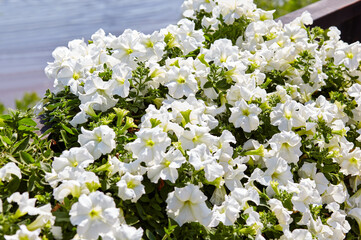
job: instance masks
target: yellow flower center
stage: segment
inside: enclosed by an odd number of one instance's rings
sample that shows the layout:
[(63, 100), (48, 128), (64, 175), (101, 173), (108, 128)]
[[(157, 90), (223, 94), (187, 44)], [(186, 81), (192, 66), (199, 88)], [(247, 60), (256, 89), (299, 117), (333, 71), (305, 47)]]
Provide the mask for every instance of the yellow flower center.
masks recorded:
[(357, 159), (353, 157), (353, 158), (350, 159), (350, 163), (354, 165), (357, 165), (358, 161)]
[(248, 116), (249, 116), (250, 112), (249, 109), (243, 109), (242, 112), (243, 115)]
[(287, 150), (290, 146), (290, 144), (286, 142), (282, 143), (281, 149), (282, 148), (286, 148)]
[(272, 177), (272, 179), (278, 178), (280, 175), (278, 172), (274, 172), (271, 177)]
[(118, 78), (116, 79), (119, 84), (122, 85), (124, 84), (125, 80), (124, 78)]
[(96, 68), (94, 67), (92, 67), (89, 71), (91, 74), (95, 72)]
[(260, 21), (264, 21), (268, 19), (266, 15), (265, 14), (261, 14), (263, 15), (260, 15)]
[(99, 207), (96, 207), (92, 209), (89, 213), (89, 215), (91, 218), (92, 219), (100, 217), (102, 211), (101, 210)]
[(286, 111), (284, 115), (285, 118), (289, 120), (292, 118), (292, 113), (290, 111)]
[(131, 179), (127, 184), (127, 188), (132, 189), (136, 187), (136, 185)]
[(126, 52), (128, 55), (132, 54), (133, 52), (133, 50), (131, 49), (127, 49)]
[(354, 55), (350, 52), (351, 53), (347, 53), (347, 58), (353, 59)]
[(74, 72), (73, 77), (74, 80), (78, 80), (80, 78), (80, 74), (76, 72)]
[(164, 166), (166, 167), (170, 167), (168, 166), (172, 163), (168, 160), (164, 162)]
[(151, 140), (147, 140), (146, 142), (146, 146), (151, 147), (153, 147), (155, 145), (154, 141)]
[(180, 76), (177, 80), (178, 83), (180, 84), (184, 84), (186, 81), (184, 77)]
[(77, 167), (78, 166), (78, 162), (76, 160), (71, 162), (72, 167)]
[(146, 47), (149, 48), (153, 48), (154, 45), (152, 41), (150, 40), (149, 39), (146, 43)]

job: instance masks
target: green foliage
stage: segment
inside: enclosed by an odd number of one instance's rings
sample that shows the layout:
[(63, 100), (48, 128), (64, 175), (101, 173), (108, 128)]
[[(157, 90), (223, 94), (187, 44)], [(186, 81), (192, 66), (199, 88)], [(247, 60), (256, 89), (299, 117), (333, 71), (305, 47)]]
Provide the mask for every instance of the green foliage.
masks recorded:
[(50, 147), (51, 143), (37, 134), (38, 131), (37, 124), (32, 118), (34, 117), (31, 113), (22, 111), (12, 111), (6, 115), (0, 115), (0, 168), (6, 164), (12, 162), (16, 163), (22, 173), (22, 178), (20, 179), (13, 174), (11, 182), (0, 182), (0, 199), (4, 203), (2, 215), (0, 212), (0, 236), (14, 234), (20, 224), (29, 223), (33, 220), (31, 217), (21, 217), (16, 215), (16, 208), (14, 209), (11, 204), (7, 203), (6, 198), (10, 196), (15, 192), (30, 192), (30, 197), (38, 197), (40, 203), (43, 204), (49, 203), (50, 199), (51, 188), (45, 180), (45, 172), (50, 170), (52, 161), (53, 153)]
[(0, 114), (3, 114), (5, 111), (6, 110), (5, 105), (0, 102)]
[(222, 15), (221, 15), (219, 19), (220, 25), (218, 30), (214, 31), (209, 28), (207, 29), (203, 29), (205, 38), (206, 38), (205, 47), (209, 48), (213, 42), (219, 39), (225, 38), (231, 40), (234, 45), (239, 37), (243, 37), (245, 31), (247, 27), (250, 22), (250, 20), (244, 17), (239, 18), (235, 20), (233, 24), (228, 24), (224, 22)]
[(254, 0), (254, 2), (258, 7), (263, 9), (266, 10), (272, 10), (276, 9), (277, 10), (274, 15), (274, 18), (277, 18), (291, 12), (301, 8), (318, 1), (319, 0), (285, 0), (281, 1), (273, 0)]
[[(25, 93), (22, 98), (23, 99), (15, 99), (15, 107), (17, 110), (26, 111), (30, 108), (34, 107), (36, 104), (40, 99), (40, 98), (36, 92), (33, 92), (29, 93)], [(3, 114), (7, 112), (7, 110), (4, 104), (0, 102), (0, 114)]]
[(19, 99), (15, 100), (15, 103), (16, 109), (20, 110), (25, 111), (30, 108), (34, 107), (36, 103), (40, 100), (40, 97), (36, 94), (38, 93), (33, 92), (31, 93), (25, 93), (22, 99), (18, 100)]

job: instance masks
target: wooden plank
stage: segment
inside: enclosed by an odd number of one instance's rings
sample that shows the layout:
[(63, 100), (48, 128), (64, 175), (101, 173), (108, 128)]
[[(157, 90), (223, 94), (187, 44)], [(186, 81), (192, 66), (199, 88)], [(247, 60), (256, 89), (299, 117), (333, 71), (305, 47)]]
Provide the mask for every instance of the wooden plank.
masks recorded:
[(314, 25), (322, 27), (327, 27), (331, 26), (336, 25), (336, 26), (360, 15), (361, 13), (361, 0), (322, 0), (293, 12), (279, 18), (283, 23), (289, 23), (294, 19), (299, 16), (305, 11), (310, 12), (314, 20)]

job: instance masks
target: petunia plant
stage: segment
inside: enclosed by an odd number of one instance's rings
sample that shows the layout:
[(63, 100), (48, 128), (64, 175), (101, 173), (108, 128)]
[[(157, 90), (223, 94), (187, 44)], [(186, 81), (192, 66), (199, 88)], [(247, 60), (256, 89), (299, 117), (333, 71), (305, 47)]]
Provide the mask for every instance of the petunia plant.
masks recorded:
[(285, 239), (359, 239), (361, 224), (361, 67), (361, 43), (348, 44), (340, 40), (340, 32), (335, 26), (326, 30), (306, 27), (314, 22), (307, 11), (287, 25), (273, 19), (273, 12), (260, 9), (250, 0), (187, 0), (182, 4), (184, 18), (177, 23), (148, 35), (129, 29), (119, 36), (107, 35), (100, 29), (86, 42), (80, 38), (69, 42), (68, 47), (57, 47), (53, 53), (54, 60), (44, 69), (47, 76), (54, 81), (54, 89), (48, 92), (34, 109), (42, 126), (41, 137), (34, 133), (36, 123), (28, 116), (16, 112), (0, 117), (0, 147), (4, 150), (1, 156), (0, 175), (0, 233), (7, 239), (152, 239)]

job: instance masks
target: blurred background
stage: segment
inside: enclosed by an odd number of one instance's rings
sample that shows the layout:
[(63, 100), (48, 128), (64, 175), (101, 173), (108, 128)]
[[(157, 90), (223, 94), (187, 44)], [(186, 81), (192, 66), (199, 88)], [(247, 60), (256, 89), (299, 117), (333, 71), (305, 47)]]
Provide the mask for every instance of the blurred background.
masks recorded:
[[(169, 1), (161, 0), (74, 0), (0, 0), (0, 113), (9, 107), (23, 109), (34, 103), (45, 93), (46, 89), (52, 88), (53, 80), (47, 79), (43, 71), (48, 62), (53, 61), (51, 53), (57, 46), (67, 46), (68, 41), (79, 38), (90, 39), (90, 36), (100, 28), (104, 29), (106, 33), (111, 33), (118, 36), (127, 28), (149, 33), (171, 24), (175, 24), (181, 17), (181, 5), (184, 0), (173, 0)], [(317, 1), (318, 0), (254, 0), (259, 7), (267, 10), (277, 9), (275, 18)]]

